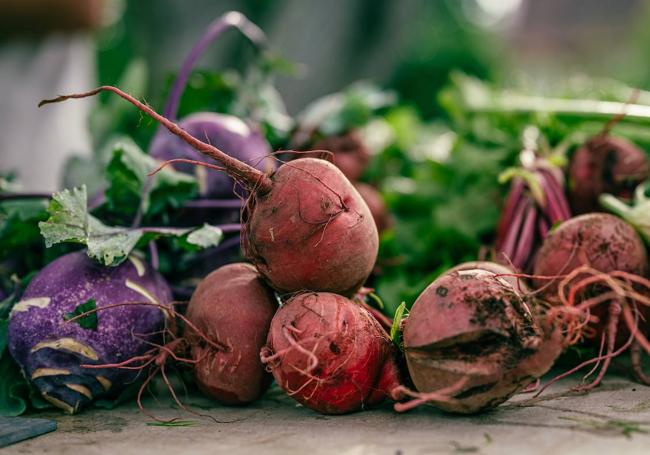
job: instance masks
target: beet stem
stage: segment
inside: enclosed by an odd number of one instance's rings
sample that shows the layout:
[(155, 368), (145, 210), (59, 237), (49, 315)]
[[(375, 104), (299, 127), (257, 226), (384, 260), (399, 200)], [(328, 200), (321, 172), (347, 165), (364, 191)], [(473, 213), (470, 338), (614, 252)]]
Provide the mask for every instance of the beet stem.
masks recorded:
[(264, 33), (257, 25), (253, 23), (245, 16), (239, 12), (235, 11), (231, 11), (224, 14), (212, 22), (201, 37), (195, 44), (186, 58), (183, 63), (172, 86), (168, 100), (164, 110), (164, 116), (171, 120), (175, 120), (182, 95), (186, 87), (190, 75), (195, 65), (207, 48), (227, 30), (232, 27), (236, 28), (254, 44), (258, 48), (265, 48), (267, 45), (267, 39)]
[(193, 200), (186, 202), (183, 206), (186, 208), (199, 208), (222, 209), (237, 209), (241, 208), (243, 204), (241, 199), (200, 199), (198, 200)]
[(57, 98), (40, 101), (39, 107), (48, 104), (60, 102), (70, 99), (77, 99), (89, 97), (105, 91), (113, 92), (135, 106), (161, 124), (171, 132), (200, 152), (212, 158), (223, 165), (231, 176), (247, 184), (253, 190), (265, 193), (270, 191), (272, 184), (270, 177), (259, 170), (228, 155), (219, 149), (194, 137), (173, 122), (158, 113), (149, 106), (123, 91), (113, 86), (101, 86), (88, 92), (58, 96)]

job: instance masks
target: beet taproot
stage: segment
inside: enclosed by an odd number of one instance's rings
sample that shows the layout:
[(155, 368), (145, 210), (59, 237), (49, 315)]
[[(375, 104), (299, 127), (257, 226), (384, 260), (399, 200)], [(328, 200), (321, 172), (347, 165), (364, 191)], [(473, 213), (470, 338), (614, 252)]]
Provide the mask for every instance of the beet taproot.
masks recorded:
[(324, 160), (309, 158), (298, 159), (280, 166), (275, 173), (268, 175), (253, 167), (229, 156), (217, 148), (190, 135), (176, 124), (157, 113), (150, 107), (115, 87), (103, 86), (88, 92), (58, 97), (54, 99), (41, 101), (40, 105), (93, 96), (104, 91), (115, 93), (153, 118), (190, 145), (219, 162), (227, 173), (251, 191), (245, 214), (246, 225), (242, 235), (242, 245), (245, 253), (275, 290), (288, 293), (304, 290), (325, 291), (351, 295), (362, 285), (372, 271), (378, 252), (378, 232), (368, 207), (354, 187), (338, 168)]
[(188, 330), (186, 336), (191, 347), (191, 357), (197, 362), (194, 366), (196, 383), (205, 394), (225, 404), (247, 404), (259, 398), (271, 382), (271, 378), (260, 361), (259, 353), (266, 340), (271, 320), (277, 308), (277, 304), (272, 290), (267, 286), (258, 272), (251, 264), (237, 263), (224, 266), (207, 275), (198, 285), (188, 305), (187, 317), (204, 336), (213, 340), (225, 349), (219, 349), (209, 345), (192, 330)]
[(571, 159), (569, 174), (569, 199), (571, 204), (572, 212), (577, 215), (599, 210), (598, 197), (604, 193), (611, 194), (623, 198), (631, 198), (637, 185), (650, 177), (650, 162), (646, 153), (634, 144), (622, 138), (608, 135), (596, 135), (575, 151)]
[(359, 305), (346, 298), (336, 294), (306, 292), (292, 297), (278, 311), (272, 321), (266, 345), (261, 352), (261, 357), (282, 389), (291, 397), (308, 408), (324, 414), (343, 414), (361, 410), (392, 396), (392, 390), (399, 385), (398, 369), (394, 359), (394, 346), (386, 333), (370, 313)]
[(422, 399), (441, 390), (454, 390), (446, 400), (429, 399), (425, 400), (443, 410), (455, 413), (475, 413), (497, 406), (547, 372), (565, 346), (559, 330), (554, 329), (544, 332), (537, 322), (522, 295), (508, 280), (484, 269), (461, 269), (442, 274), (417, 299), (403, 325), (403, 340), (406, 359), (411, 378)]

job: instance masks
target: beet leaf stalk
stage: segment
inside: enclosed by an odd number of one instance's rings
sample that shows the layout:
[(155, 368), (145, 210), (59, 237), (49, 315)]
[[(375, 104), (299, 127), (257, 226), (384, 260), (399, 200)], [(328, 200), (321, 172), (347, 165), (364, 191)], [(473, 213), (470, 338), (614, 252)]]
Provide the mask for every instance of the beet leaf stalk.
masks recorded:
[(511, 186), (497, 230), (497, 237), (495, 245), (498, 260), (508, 262), (519, 270), (527, 270), (534, 253), (548, 233), (552, 226), (571, 217), (568, 203), (564, 194), (563, 185), (563, 177), (560, 170), (554, 167), (545, 160), (537, 158), (533, 164), (508, 170), (500, 177), (502, 182), (511, 180)]
[(249, 165), (231, 157), (219, 149), (190, 135), (176, 124), (155, 111), (148, 105), (140, 101), (116, 87), (110, 86), (102, 86), (86, 92), (68, 95), (62, 95), (55, 98), (41, 101), (38, 107), (71, 99), (80, 99), (94, 96), (101, 92), (108, 91), (116, 94), (141, 110), (168, 129), (172, 134), (176, 135), (202, 153), (221, 163), (229, 174), (248, 187), (264, 193), (270, 191), (272, 183), (269, 177), (261, 171)]
[(265, 49), (267, 46), (267, 39), (264, 33), (260, 28), (241, 13), (236, 11), (230, 11), (219, 17), (210, 24), (203, 35), (190, 51), (183, 63), (174, 82), (166, 105), (164, 111), (164, 116), (172, 120), (175, 120), (182, 95), (185, 89), (189, 77), (196, 63), (208, 47), (227, 30), (233, 27), (236, 28), (254, 44), (258, 49)]

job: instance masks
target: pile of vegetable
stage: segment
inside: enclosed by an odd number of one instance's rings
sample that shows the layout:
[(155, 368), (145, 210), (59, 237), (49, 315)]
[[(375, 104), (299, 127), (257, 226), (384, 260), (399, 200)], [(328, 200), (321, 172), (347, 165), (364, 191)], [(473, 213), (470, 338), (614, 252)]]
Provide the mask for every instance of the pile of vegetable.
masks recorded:
[[(315, 102), (293, 121), (288, 118), (272, 87), (274, 57), (261, 30), (238, 12), (230, 12), (212, 23), (181, 65), (162, 113), (114, 85), (42, 101), (40, 106), (104, 93), (156, 121), (158, 128), (144, 145), (115, 131), (105, 135), (93, 169), (101, 175), (80, 185), (49, 195), (21, 193), (10, 176), (0, 181), (0, 286), (5, 297), (0, 306), (0, 413), (15, 415), (52, 404), (71, 414), (91, 405), (108, 406), (134, 398), (145, 413), (141, 397), (155, 381), (162, 381), (181, 409), (196, 413), (180, 401), (168, 372), (178, 370), (205, 395), (224, 405), (244, 405), (261, 398), (272, 382), (300, 404), (323, 414), (340, 414), (363, 410), (390, 399), (398, 413), (428, 404), (450, 413), (472, 414), (494, 408), (521, 391), (540, 390), (557, 379), (589, 366), (599, 374), (579, 387), (588, 390), (601, 383), (614, 357), (630, 352), (633, 376), (650, 386), (642, 355), (650, 352), (650, 284), (647, 246), (650, 239), (650, 142), (643, 133), (650, 119), (650, 108), (625, 100), (601, 102), (561, 98), (534, 98), (498, 90), (456, 73), (438, 101), (448, 114), (446, 122), (427, 124), (395, 95), (364, 82)], [(179, 108), (195, 65), (207, 46), (229, 28), (238, 29), (260, 50), (249, 76), (227, 95), (233, 102), (189, 113)], [(592, 346), (593, 357), (539, 386), (562, 353), (577, 346)]]

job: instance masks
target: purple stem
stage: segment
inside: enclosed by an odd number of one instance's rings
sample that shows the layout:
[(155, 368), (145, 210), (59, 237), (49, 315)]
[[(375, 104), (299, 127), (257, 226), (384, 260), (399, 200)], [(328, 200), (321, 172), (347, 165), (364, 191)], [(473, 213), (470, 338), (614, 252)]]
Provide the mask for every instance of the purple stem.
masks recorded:
[(556, 176), (548, 169), (540, 169), (540, 172), (545, 175), (550, 189), (554, 194), (562, 215), (564, 220), (565, 219), (571, 218), (571, 214), (568, 202), (563, 189), (561, 182), (559, 182)]
[(514, 266), (520, 270), (525, 270), (526, 266), (530, 259), (534, 243), (535, 233), (535, 227), (537, 215), (537, 209), (534, 204), (529, 204), (526, 210), (526, 214), (522, 229), (518, 237), (518, 239), (516, 251), (512, 260)]
[(156, 270), (160, 269), (159, 268), (159, 258), (158, 251), (156, 243), (153, 240), (149, 242), (150, 260), (152, 267)]
[(538, 221), (538, 228), (541, 240), (544, 240), (547, 236), (549, 232), (551, 227), (549, 222), (544, 216), (540, 216), (539, 220)]
[(497, 230), (497, 248), (500, 248), (505, 241), (515, 212), (521, 202), (524, 192), (525, 187), (524, 183), (521, 179), (517, 178), (512, 181), (510, 190), (507, 196), (506, 203)]
[(232, 27), (236, 27), (245, 36), (258, 48), (264, 48), (267, 44), (267, 39), (263, 31), (242, 14), (235, 11), (231, 11), (226, 13), (211, 23), (206, 30), (203, 35), (196, 43), (184, 61), (179, 71), (172, 87), (170, 93), (163, 115), (171, 120), (175, 120), (181, 98), (186, 86), (189, 77), (197, 61), (211, 43), (217, 39), (223, 32)]
[(240, 199), (200, 199), (196, 200), (187, 201), (184, 205), (184, 207), (189, 208), (200, 208), (223, 209), (240, 209), (244, 202)]
[(529, 203), (526, 199), (522, 199), (518, 204), (514, 212), (512, 220), (508, 227), (508, 231), (502, 247), (499, 252), (509, 259), (512, 259), (515, 253), (516, 245), (522, 226), (524, 219), (524, 215)]
[(558, 200), (557, 195), (553, 190), (548, 180), (548, 176), (543, 173), (538, 173), (539, 177), (539, 181), (545, 194), (546, 202), (545, 207), (541, 207), (543, 211), (549, 218), (552, 223), (565, 220), (564, 214), (561, 206), (561, 202)]
[(238, 223), (232, 223), (228, 224), (225, 224), (214, 226), (219, 228), (224, 232), (222, 233), (227, 233), (240, 232), (242, 227), (242, 225)]

